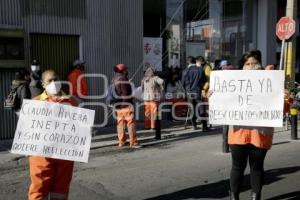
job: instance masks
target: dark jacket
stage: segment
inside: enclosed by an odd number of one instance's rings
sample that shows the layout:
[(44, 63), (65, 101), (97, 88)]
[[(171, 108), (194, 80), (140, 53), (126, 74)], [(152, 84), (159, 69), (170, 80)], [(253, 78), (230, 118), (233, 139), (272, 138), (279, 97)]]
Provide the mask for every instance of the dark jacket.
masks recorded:
[(184, 70), (182, 74), (182, 83), (188, 97), (192, 95), (195, 98), (200, 98), (201, 96), (201, 92), (206, 79), (204, 74), (202, 68), (197, 67), (196, 65), (192, 65)]
[[(126, 75), (121, 73), (116, 73), (113, 79), (113, 82), (115, 86), (115, 91), (118, 96), (117, 98), (118, 102), (117, 100), (118, 103), (125, 102), (123, 103), (128, 103), (132, 104), (133, 102), (132, 93), (132, 89), (129, 81)], [(125, 106), (117, 106), (117, 108), (120, 108)], [(125, 107), (127, 107), (126, 105)]]
[(41, 94), (44, 90), (42, 86), (41, 77), (41, 72), (32, 72), (31, 77), (31, 81), (29, 85), (30, 92), (31, 94), (31, 98), (33, 98)]
[(30, 84), (29, 85), (30, 92), (31, 94), (31, 98), (33, 98), (39, 95), (43, 92), (43, 88), (40, 80), (31, 80)]
[(20, 109), (23, 102), (23, 99), (30, 99), (31, 97), (30, 91), (29, 89), (29, 85), (27, 81), (23, 80), (14, 80), (13, 79), (11, 88), (12, 90), (16, 89), (16, 95), (18, 102), (17, 107), (16, 105), (15, 109), (18, 110)]

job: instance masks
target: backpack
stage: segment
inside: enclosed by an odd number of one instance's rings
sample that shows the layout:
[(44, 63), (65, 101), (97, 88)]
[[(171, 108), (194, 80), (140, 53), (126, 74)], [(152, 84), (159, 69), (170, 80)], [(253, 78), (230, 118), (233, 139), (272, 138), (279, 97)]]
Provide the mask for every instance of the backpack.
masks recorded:
[(8, 95), (4, 102), (4, 108), (9, 109), (15, 109), (19, 108), (20, 104), (20, 100), (17, 96), (17, 92), (18, 86), (17, 88), (11, 89), (11, 90)]

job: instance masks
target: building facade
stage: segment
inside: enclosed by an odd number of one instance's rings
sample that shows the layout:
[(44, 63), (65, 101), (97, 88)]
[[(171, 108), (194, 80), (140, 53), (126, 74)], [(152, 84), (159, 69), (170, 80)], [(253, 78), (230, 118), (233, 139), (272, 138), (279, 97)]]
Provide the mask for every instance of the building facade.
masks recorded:
[[(281, 44), (277, 38), (275, 32), (276, 24), (280, 17), (285, 16), (286, 0), (166, 0), (162, 1), (148, 0), (144, 0), (145, 4), (152, 2), (151, 8), (155, 7), (155, 3), (157, 6), (156, 11), (152, 13), (144, 7), (145, 12), (144, 17), (144, 27), (149, 26), (143, 29), (146, 35), (157, 37), (160, 35), (165, 39), (165, 52), (169, 54), (164, 63), (165, 66), (174, 67), (178, 66), (185, 67), (185, 58), (188, 56), (204, 56), (209, 62), (214, 63), (215, 60), (222, 59), (228, 59), (233, 65), (237, 65), (243, 53), (250, 50), (259, 49), (262, 53), (262, 63), (264, 66), (268, 64), (279, 64)], [(150, 23), (151, 14), (156, 23)], [(296, 71), (299, 73), (299, 61), (298, 59)], [(166, 31), (162, 28), (157, 28), (162, 25), (166, 26)], [(296, 35), (299, 42), (299, 27)], [(298, 13), (297, 28), (299, 25), (299, 8)], [(161, 35), (153, 30), (160, 30)], [(157, 9), (163, 5), (165, 9)]]
[[(14, 73), (20, 68), (24, 67), (28, 68), (33, 59), (37, 59), (41, 62), (42, 70), (49, 69), (55, 69), (59, 73), (62, 80), (66, 79), (69, 65), (76, 59), (81, 59), (86, 61), (86, 73), (101, 74), (107, 75), (110, 81), (113, 74), (113, 66), (118, 63), (125, 63), (129, 68), (131, 75), (137, 70), (143, 61), (142, 41), (143, 43), (143, 1), (139, 0), (0, 0), (0, 83), (1, 87), (0, 94), (0, 139), (5, 139), (13, 137), (16, 124), (16, 116), (12, 111), (4, 110), (3, 106), (3, 102), (10, 89), (11, 82), (14, 77)], [(104, 93), (105, 85), (101, 77), (96, 75), (87, 79), (89, 87), (89, 95), (100, 95)], [(100, 123), (103, 119), (103, 113), (102, 108), (94, 105), (92, 108), (97, 110), (96, 119), (96, 123)], [(138, 83), (143, 73), (139, 71), (133, 79)], [(101, 101), (104, 99), (98, 98), (91, 101)]]
[[(139, 85), (143, 72), (143, 37), (155, 37), (162, 38), (163, 51), (162, 55), (163, 69), (170, 67), (185, 67), (185, 57), (203, 55), (211, 64), (216, 60), (227, 59), (235, 66), (244, 52), (254, 49), (261, 49), (263, 65), (279, 63), (281, 42), (276, 38), (275, 31), (276, 23), (281, 16), (285, 15), (286, 0), (0, 0), (0, 105), (4, 105), (3, 101), (8, 93), (15, 73), (19, 68), (29, 67), (32, 60), (37, 59), (41, 62), (42, 70), (52, 68), (59, 72), (61, 79), (65, 80), (68, 68), (74, 59), (81, 59), (86, 61), (86, 72), (99, 75), (88, 78), (89, 94), (103, 96), (89, 101), (101, 102), (106, 88), (100, 74), (105, 74), (109, 81), (113, 75), (112, 68), (116, 63), (124, 63), (129, 66), (130, 75), (135, 75), (132, 80)], [(13, 138), (16, 123), (16, 117), (14, 113), (6, 110), (0, 106), (0, 139)], [(104, 120), (102, 107), (95, 104), (92, 108), (96, 110), (96, 123), (100, 123)], [(298, 2), (297, 39), (297, 52), (299, 48), (299, 4)], [(296, 80), (299, 80), (300, 67), (299, 55), (296, 66)]]

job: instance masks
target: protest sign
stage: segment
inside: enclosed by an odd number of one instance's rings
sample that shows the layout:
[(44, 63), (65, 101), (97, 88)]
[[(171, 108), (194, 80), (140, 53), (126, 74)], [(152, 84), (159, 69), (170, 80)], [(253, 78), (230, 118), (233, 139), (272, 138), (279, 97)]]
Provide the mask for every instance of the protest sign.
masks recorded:
[(210, 80), (210, 89), (213, 93), (209, 99), (209, 121), (211, 124), (230, 125), (260, 126), (267, 127), (282, 127), (283, 119), (284, 91), (284, 72), (275, 70), (235, 70), (229, 71), (215, 71), (211, 73)]
[(28, 100), (24, 100), (22, 105), (13, 143), (12, 146), (11, 153), (27, 155), (32, 155), (67, 160), (83, 162), (88, 162), (88, 159), (91, 142), (91, 127), (94, 122), (95, 111), (62, 104), (45, 102), (46, 101)]

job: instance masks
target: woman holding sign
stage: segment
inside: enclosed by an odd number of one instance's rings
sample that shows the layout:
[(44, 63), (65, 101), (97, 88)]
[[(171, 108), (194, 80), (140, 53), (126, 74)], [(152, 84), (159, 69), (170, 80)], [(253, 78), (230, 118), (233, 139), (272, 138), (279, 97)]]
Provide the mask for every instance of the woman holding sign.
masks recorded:
[[(243, 185), (244, 171), (247, 165), (248, 160), (249, 158), (250, 171), (251, 187), (252, 189), (251, 200), (257, 200), (261, 199), (261, 192), (263, 184), (264, 176), (264, 161), (267, 151), (271, 148), (273, 136), (274, 128), (266, 127), (252, 127), (234, 126), (229, 129), (228, 136), (228, 142), (230, 146), (231, 150), (232, 158), (232, 167), (230, 177), (231, 196), (231, 200), (238, 200), (242, 185)], [(260, 51), (252, 51), (245, 54), (243, 56), (240, 63), (240, 68), (244, 70), (258, 70), (262, 69), (261, 64), (261, 55)]]

